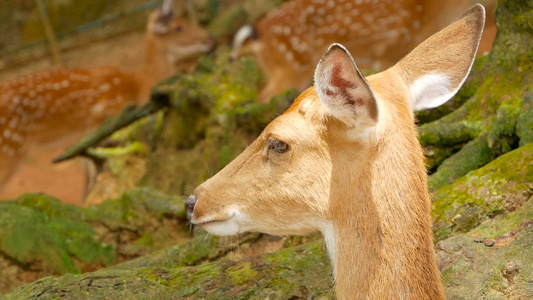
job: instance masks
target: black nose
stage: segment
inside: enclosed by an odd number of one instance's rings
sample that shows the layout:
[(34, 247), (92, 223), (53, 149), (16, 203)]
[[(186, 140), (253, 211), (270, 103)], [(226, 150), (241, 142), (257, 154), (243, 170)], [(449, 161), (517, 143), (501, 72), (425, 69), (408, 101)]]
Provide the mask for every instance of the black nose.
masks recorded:
[(190, 220), (192, 217), (195, 205), (197, 201), (197, 196), (193, 195), (190, 195), (185, 202), (186, 217)]

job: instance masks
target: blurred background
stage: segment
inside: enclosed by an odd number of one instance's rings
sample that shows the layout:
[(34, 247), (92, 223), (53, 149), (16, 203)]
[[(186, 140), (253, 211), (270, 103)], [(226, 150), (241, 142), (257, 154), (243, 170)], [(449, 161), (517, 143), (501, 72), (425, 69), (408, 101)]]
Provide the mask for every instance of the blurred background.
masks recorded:
[[(162, 1), (158, 0), (105, 1), (35, 0), (2, 1), (0, 13), (3, 20), (0, 25), (0, 33), (2, 37), (0, 43), (0, 79), (5, 80), (56, 67), (60, 61), (62, 67), (93, 67), (111, 65), (119, 66), (126, 71), (136, 70), (142, 65), (144, 48), (143, 44), (146, 25), (149, 14), (160, 6)], [(192, 2), (188, 4), (184, 1), (178, 1), (173, 5), (177, 17), (187, 17), (187, 9), (194, 9), (194, 13), (204, 26), (208, 25), (218, 11), (223, 8), (225, 1), (202, 0)], [(59, 62), (52, 52), (47, 36), (45, 23), (49, 23), (58, 46)], [(232, 1), (232, 5), (240, 5), (245, 1)], [(245, 14), (240, 23), (247, 22)], [(274, 6), (277, 1), (272, 1)]]
[[(0, 6), (0, 81), (9, 81), (28, 75), (51, 70), (79, 68), (86, 69), (111, 66), (116, 67), (122, 72), (131, 73), (141, 70), (145, 61), (147, 25), (149, 14), (161, 8), (162, 1), (156, 0), (113, 1), (27, 0), (15, 1), (1, 1)], [(44, 192), (57, 197), (66, 202), (79, 204), (83, 197), (84, 177), (80, 160), (75, 160), (56, 165), (50, 163), (52, 158), (58, 155), (86, 131), (73, 130), (67, 139), (50, 139), (50, 143), (46, 143), (27, 147), (24, 161), (0, 191), (0, 198), (13, 198), (25, 192)], [(283, 1), (234, 1), (196, 0), (194, 1), (175, 1), (171, 4), (173, 11), (172, 17), (206, 28), (215, 35), (220, 43), (229, 44), (233, 33), (241, 26), (260, 17)], [(191, 45), (194, 41), (196, 32), (185, 32)], [(158, 74), (153, 76), (156, 81), (172, 74), (167, 72), (164, 76)]]
[[(159, 9), (163, 1), (153, 0), (112, 1), (96, 0), (18, 0), (0, 2), (0, 80), (6, 81), (49, 70), (80, 68), (87, 69), (112, 66), (123, 72), (130, 73), (141, 72), (150, 73), (142, 64), (154, 64), (146, 60), (147, 45), (154, 42), (147, 40), (151, 31), (146, 29), (150, 13)], [(427, 1), (402, 1), (396, 6), (387, 2), (354, 2), (354, 6), (343, 8), (343, 14), (356, 16), (379, 8), (391, 11), (386, 15), (379, 15), (379, 22), (365, 21), (364, 26), (373, 26), (371, 36), (379, 36), (375, 41), (360, 36), (361, 43), (349, 47), (360, 67), (366, 70), (378, 70), (389, 66), (427, 36), (444, 26), (477, 1), (459, 0), (441, 6)], [(24, 192), (45, 192), (70, 203), (81, 203), (85, 183), (80, 160), (72, 160), (54, 166), (49, 162), (82, 135), (85, 130), (75, 130), (61, 138), (51, 139), (47, 142), (26, 147), (24, 158), (0, 191), (0, 198), (13, 198)], [(270, 1), (248, 0), (225, 1), (215, 0), (184, 0), (172, 2), (173, 17), (201, 27), (204, 32), (188, 31), (181, 33), (186, 39), (180, 47), (188, 43), (191, 47), (208, 33), (219, 46), (229, 47), (235, 35), (242, 26), (251, 24), (282, 4), (282, 0)], [(300, 73), (277, 67), (278, 63), (287, 66), (291, 62), (264, 60), (276, 56), (282, 47), (294, 49), (293, 38), (284, 41), (281, 36), (267, 36), (263, 37), (264, 48), (273, 47), (255, 55), (261, 70), (271, 81), (260, 89), (259, 100), (263, 103), (286, 88), (302, 89), (310, 84), (310, 72), (314, 68), (304, 64), (316, 64), (326, 45), (310, 45), (311, 54), (293, 52), (289, 54), (304, 62), (299, 68), (308, 70)], [(495, 33), (492, 13), (496, 0), (484, 0), (489, 16), (485, 33), (479, 53), (484, 53), (490, 50)], [(274, 13), (256, 25), (258, 30), (267, 32), (267, 28), (296, 28), (299, 21), (288, 20)], [(152, 84), (176, 72), (190, 72), (196, 64), (194, 60), (184, 67), (146, 76)], [(303, 7), (289, 8), (284, 10), (295, 16), (300, 12), (304, 17), (315, 16), (320, 19), (320, 7), (314, 12)], [(394, 40), (389, 33), (413, 17), (418, 17), (410, 27), (403, 28), (412, 32), (403, 33)], [(309, 40), (323, 40), (320, 26), (302, 29)], [(248, 35), (237, 45), (242, 47), (234, 53), (255, 54), (241, 42), (251, 43), (255, 40)], [(302, 1), (306, 5), (329, 8), (327, 1)], [(332, 32), (326, 35), (326, 42), (339, 41)], [(153, 57), (162, 57), (170, 54), (151, 51), (149, 55)], [(387, 25), (387, 18), (394, 18), (395, 13), (399, 20)], [(163, 38), (157, 40), (157, 33), (155, 43), (170, 44)], [(325, 14), (340, 14), (332, 9)], [(336, 22), (323, 17), (329, 23)]]
[[(0, 201), (0, 234), (0, 295), (45, 276), (88, 272), (111, 266), (126, 270), (139, 267), (194, 267), (221, 259), (238, 259), (321, 240), (320, 234), (303, 237), (274, 237), (256, 233), (243, 235), (221, 242), (216, 238), (189, 238), (183, 203), (194, 188), (220, 170), (249, 145), (269, 122), (284, 111), (312, 81), (313, 69), (331, 42), (345, 43), (365, 76), (387, 68), (429, 36), (453, 21), (475, 3), (482, 3), (487, 9), (487, 23), (472, 73), (456, 96), (441, 108), (417, 113), (421, 141), (427, 156), (430, 190), (435, 196), (433, 216), (435, 242), (445, 242), (438, 251), (442, 257), (447, 289), (460, 296), (473, 285), (482, 295), (488, 289), (485, 284), (500, 275), (500, 266), (461, 264), (460, 255), (468, 255), (473, 236), (482, 243), (501, 243), (497, 238), (517, 228), (533, 217), (531, 206), (531, 159), (531, 112), (529, 83), (524, 83), (522, 72), (531, 72), (531, 4), (527, 1), (508, 1), (484, 0), (381, 0), (180, 0), (172, 1), (150, 0), (0, 0)], [(321, 255), (317, 264), (282, 279), (292, 283), (299, 298), (307, 299), (298, 282), (301, 274), (320, 279), (330, 276), (327, 257), (321, 244), (308, 244), (311, 248), (288, 255), (288, 261), (299, 252)], [(492, 262), (493, 250), (503, 253), (495, 264), (506, 264), (506, 248), (485, 248), (475, 249), (478, 260), (467, 257), (465, 261)], [(124, 128), (113, 126), (123, 117), (136, 121)], [(464, 274), (474, 276), (484, 273), (475, 284), (462, 280)], [(66, 152), (69, 158), (57, 164), (51, 161)], [(141, 117), (131, 115), (156, 106)], [(496, 32), (495, 10), (501, 18)], [(69, 151), (71, 145), (79, 146), (80, 152)], [(497, 277), (502, 286), (511, 281)], [(518, 245), (531, 248), (531, 241)], [(324, 291), (332, 287), (326, 279)], [(227, 282), (218, 283), (223, 291)]]

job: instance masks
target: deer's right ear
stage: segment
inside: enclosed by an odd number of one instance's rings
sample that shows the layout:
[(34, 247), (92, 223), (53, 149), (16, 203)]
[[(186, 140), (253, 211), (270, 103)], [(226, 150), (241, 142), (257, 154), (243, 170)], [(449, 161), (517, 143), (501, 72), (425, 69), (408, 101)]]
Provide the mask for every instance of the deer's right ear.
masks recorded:
[(342, 121), (350, 128), (363, 129), (375, 126), (378, 120), (378, 110), (376, 101), (371, 87), (356, 66), (349, 52), (341, 44), (332, 44), (319, 63), (315, 72), (314, 79), (316, 91), (320, 99), (325, 105), (333, 116)]

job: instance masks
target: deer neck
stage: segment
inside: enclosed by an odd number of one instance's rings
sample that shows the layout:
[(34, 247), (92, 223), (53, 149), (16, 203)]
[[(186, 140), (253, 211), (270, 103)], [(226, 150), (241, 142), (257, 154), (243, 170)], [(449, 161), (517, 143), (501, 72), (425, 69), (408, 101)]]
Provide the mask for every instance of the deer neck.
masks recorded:
[(166, 52), (159, 49), (148, 39), (153, 38), (149, 36), (145, 42), (145, 57), (143, 65), (138, 71), (133, 74), (133, 77), (138, 87), (138, 103), (142, 104), (148, 102), (149, 100), (151, 89), (160, 81), (174, 74), (175, 68), (169, 59)]
[(138, 89), (138, 93), (137, 102), (141, 104), (148, 102), (149, 100), (151, 89), (161, 80), (167, 77), (168, 71), (157, 62), (152, 63), (149, 60), (144, 63), (143, 67), (133, 74), (133, 80), (137, 83)]
[[(339, 157), (332, 156), (332, 183), (330, 203), (331, 216), (335, 216), (329, 226), (322, 227), (334, 268), (337, 285), (337, 296), (341, 299), (355, 299), (359, 297), (366, 299), (444, 299), (433, 247), (430, 214), (430, 204), (427, 188), (427, 181), (422, 151), (417, 138), (417, 132), (409, 108), (403, 108), (404, 112), (386, 114), (387, 110), (399, 109), (393, 105), (388, 108), (381, 106), (380, 111), (384, 116), (377, 133), (379, 137), (377, 143), (365, 149), (359, 145), (357, 153), (343, 150)], [(386, 115), (402, 118), (409, 120), (396, 120)], [(396, 124), (409, 124), (400, 127)]]

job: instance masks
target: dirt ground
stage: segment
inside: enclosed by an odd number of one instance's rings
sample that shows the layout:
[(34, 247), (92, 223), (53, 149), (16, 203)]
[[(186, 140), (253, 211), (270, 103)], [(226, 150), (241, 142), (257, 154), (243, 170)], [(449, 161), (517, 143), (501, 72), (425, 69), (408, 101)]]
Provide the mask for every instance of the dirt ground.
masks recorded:
[[(82, 205), (82, 196), (84, 184), (84, 177), (81, 158), (57, 164), (52, 164), (52, 159), (58, 155), (67, 147), (73, 144), (83, 133), (75, 133), (69, 138), (55, 144), (29, 148), (26, 158), (17, 171), (0, 191), (0, 199), (12, 199), (23, 193), (45, 193), (53, 196), (67, 203)], [(94, 43), (88, 46), (74, 49), (61, 53), (65, 68), (88, 68), (113, 65), (118, 67), (127, 72), (135, 71), (141, 67), (144, 59), (144, 31), (137, 31), (114, 37)], [(0, 75), (0, 80), (8, 80), (29, 74), (54, 68), (51, 59), (42, 59), (16, 68), (4, 70)]]

